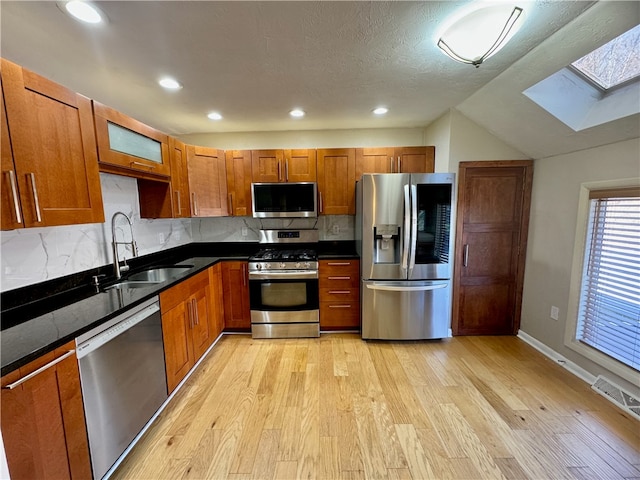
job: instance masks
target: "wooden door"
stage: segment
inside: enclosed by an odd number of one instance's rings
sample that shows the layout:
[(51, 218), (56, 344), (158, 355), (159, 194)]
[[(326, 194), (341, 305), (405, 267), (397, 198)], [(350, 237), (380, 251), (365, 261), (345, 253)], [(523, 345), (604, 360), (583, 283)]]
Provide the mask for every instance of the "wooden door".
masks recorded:
[(247, 262), (243, 261), (227, 261), (222, 263), (222, 277), (224, 304), (224, 313), (225, 329), (247, 331), (251, 328), (249, 297)]
[(435, 147), (431, 146), (420, 146), (418, 147), (399, 147), (395, 148), (394, 155), (396, 162), (394, 171), (401, 173), (433, 173), (435, 165)]
[(22, 209), (25, 226), (32, 227), (104, 222), (104, 215), (98, 166), (96, 142), (91, 103), (89, 99), (3, 59), (0, 63), (6, 111), (18, 186), (21, 195)]
[(229, 150), (225, 152), (226, 162), (226, 175), (228, 192), (229, 214), (233, 216), (252, 216), (251, 190), (252, 176), (252, 159), (250, 150)]
[[(91, 478), (91, 470), (77, 359), (75, 355), (70, 355), (56, 364), (46, 368), (40, 373), (11, 390), (2, 390), (1, 400), (2, 434), (10, 476), (14, 479), (29, 478), (54, 479), (80, 479)], [(69, 343), (15, 371), (2, 378), (2, 387), (20, 379), (75, 349), (74, 343)]]
[(191, 216), (190, 207), (186, 145), (178, 139), (169, 137), (170, 158), (171, 170), (172, 210), (174, 218), (187, 218)]
[(395, 152), (393, 147), (378, 147), (376, 148), (360, 148), (356, 149), (356, 181), (360, 180), (363, 173), (393, 173), (396, 161), (394, 157)]
[(293, 150), (284, 150), (284, 181), (289, 182), (315, 182), (317, 178), (316, 171), (316, 149), (295, 149)]
[(283, 158), (284, 154), (283, 150), (254, 150), (251, 152), (252, 164), (252, 178), (254, 183), (275, 183), (283, 181), (284, 177), (283, 166)]
[(193, 345), (194, 359), (195, 364), (198, 360), (209, 347), (214, 339), (209, 318), (210, 312), (210, 296), (208, 283), (209, 279), (209, 272), (203, 272), (207, 282), (207, 286), (202, 288), (195, 292), (189, 300), (192, 305), (191, 309), (192, 319), (192, 328), (191, 332)]
[(516, 334), (519, 328), (521, 302), (525, 260), (533, 165), (532, 161), (508, 161), (504, 162), (464, 162), (460, 163), (457, 215), (452, 327), (454, 335)]
[(193, 349), (190, 330), (190, 321), (187, 300), (179, 303), (174, 307), (167, 311), (162, 313), (162, 319), (163, 341), (165, 356), (165, 364), (167, 379), (168, 392), (171, 393), (189, 371), (193, 365)]
[(207, 147), (187, 146), (187, 158), (191, 211), (193, 216), (201, 217), (224, 216), (228, 215), (227, 197), (226, 176), (224, 157), (223, 151)]
[(318, 177), (319, 213), (327, 215), (355, 215), (355, 190), (356, 162), (354, 149), (318, 149), (317, 153)]
[[(9, 230), (23, 227), (24, 225), (22, 218), (22, 208), (20, 202), (20, 196), (17, 184), (17, 180), (10, 140), (4, 100), (4, 93), (0, 99), (1, 115), (0, 119), (1, 125), (1, 129), (0, 148), (1, 152), (2, 184), (0, 189), (1, 203), (0, 207), (1, 225), (1, 230)], [(0, 81), (0, 90), (2, 89), (2, 85)]]

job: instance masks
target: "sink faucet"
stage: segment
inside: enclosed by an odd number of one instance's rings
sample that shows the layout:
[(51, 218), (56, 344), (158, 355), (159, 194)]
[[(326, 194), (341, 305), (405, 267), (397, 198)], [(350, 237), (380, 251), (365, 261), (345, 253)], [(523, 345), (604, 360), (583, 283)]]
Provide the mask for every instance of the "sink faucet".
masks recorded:
[[(128, 271), (129, 267), (126, 263), (126, 258), (123, 258), (124, 265), (120, 265), (118, 254), (118, 245), (130, 245), (132, 249), (132, 253), (134, 257), (137, 257), (138, 253), (137, 245), (134, 239), (132, 223), (128, 216), (122, 212), (118, 211), (113, 215), (111, 220), (112, 232), (112, 240), (113, 254), (114, 270), (116, 279), (120, 279), (122, 272)], [(127, 221), (129, 225), (131, 234), (131, 242), (118, 242), (116, 239), (116, 231), (115, 226), (117, 215), (123, 216)]]

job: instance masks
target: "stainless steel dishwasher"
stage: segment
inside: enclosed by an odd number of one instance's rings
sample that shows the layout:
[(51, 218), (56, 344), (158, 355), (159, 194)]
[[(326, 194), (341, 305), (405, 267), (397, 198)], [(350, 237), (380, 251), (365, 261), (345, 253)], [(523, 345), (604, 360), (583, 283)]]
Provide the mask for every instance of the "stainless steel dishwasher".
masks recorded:
[(95, 480), (103, 477), (168, 397), (162, 337), (162, 330), (159, 300), (157, 296), (111, 320), (76, 339), (77, 349), (93, 474)]

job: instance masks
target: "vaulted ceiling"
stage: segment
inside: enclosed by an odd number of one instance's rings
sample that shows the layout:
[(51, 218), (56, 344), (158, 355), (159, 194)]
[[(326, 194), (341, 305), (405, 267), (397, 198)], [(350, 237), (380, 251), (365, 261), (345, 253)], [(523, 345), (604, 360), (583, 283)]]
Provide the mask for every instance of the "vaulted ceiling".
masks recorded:
[[(537, 81), (638, 22), (638, 2), (608, 2), (608, 19), (595, 11), (602, 6), (587, 1), (519, 1), (527, 14), (526, 23), (509, 45), (478, 68), (457, 63), (442, 54), (435, 45), (436, 32), (444, 20), (468, 1), (390, 2), (341, 2), (307, 1), (300, 2), (126, 1), (95, 2), (108, 18), (106, 25), (92, 26), (79, 23), (63, 13), (55, 2), (5, 1), (0, 2), (2, 56), (170, 134), (333, 129), (425, 127), (451, 108), (456, 108), (500, 138), (534, 158), (577, 150), (584, 140), (531, 102), (520, 93)], [(599, 144), (629, 138), (638, 124), (637, 116), (596, 137)], [(164, 74), (177, 78), (185, 86), (180, 91), (166, 92), (156, 82)], [(549, 143), (553, 148), (541, 148), (539, 130), (556, 136), (560, 127), (561, 138)], [(287, 113), (296, 106), (308, 112), (303, 119), (291, 119)], [(389, 114), (377, 118), (371, 111), (380, 104), (389, 108)], [(205, 114), (215, 110), (225, 117), (219, 121), (210, 121)], [(568, 34), (570, 42), (558, 41)]]

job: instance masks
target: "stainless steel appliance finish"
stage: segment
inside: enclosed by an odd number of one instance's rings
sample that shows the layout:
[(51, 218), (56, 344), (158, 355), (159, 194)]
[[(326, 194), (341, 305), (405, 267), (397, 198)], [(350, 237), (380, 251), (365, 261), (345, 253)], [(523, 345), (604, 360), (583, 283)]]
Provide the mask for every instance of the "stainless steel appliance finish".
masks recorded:
[(253, 338), (319, 337), (319, 312), (318, 265), (316, 252), (308, 248), (294, 248), (299, 244), (318, 243), (318, 230), (261, 230), (260, 241), (266, 247), (249, 259), (249, 282), (251, 317)]
[(317, 203), (317, 184), (314, 182), (287, 182), (285, 183), (252, 183), (251, 191), (252, 193), (252, 205), (253, 217), (258, 218), (284, 218), (317, 217), (318, 206)]
[(357, 184), (356, 247), (361, 259), (361, 281), (362, 337), (374, 339), (419, 339), (442, 338), (448, 336), (451, 318), (451, 283), (453, 250), (454, 188), (455, 174), (365, 174)]
[(76, 339), (82, 391), (85, 410), (93, 475), (96, 480), (103, 477), (168, 397), (162, 339), (161, 317), (158, 296), (117, 317)]

